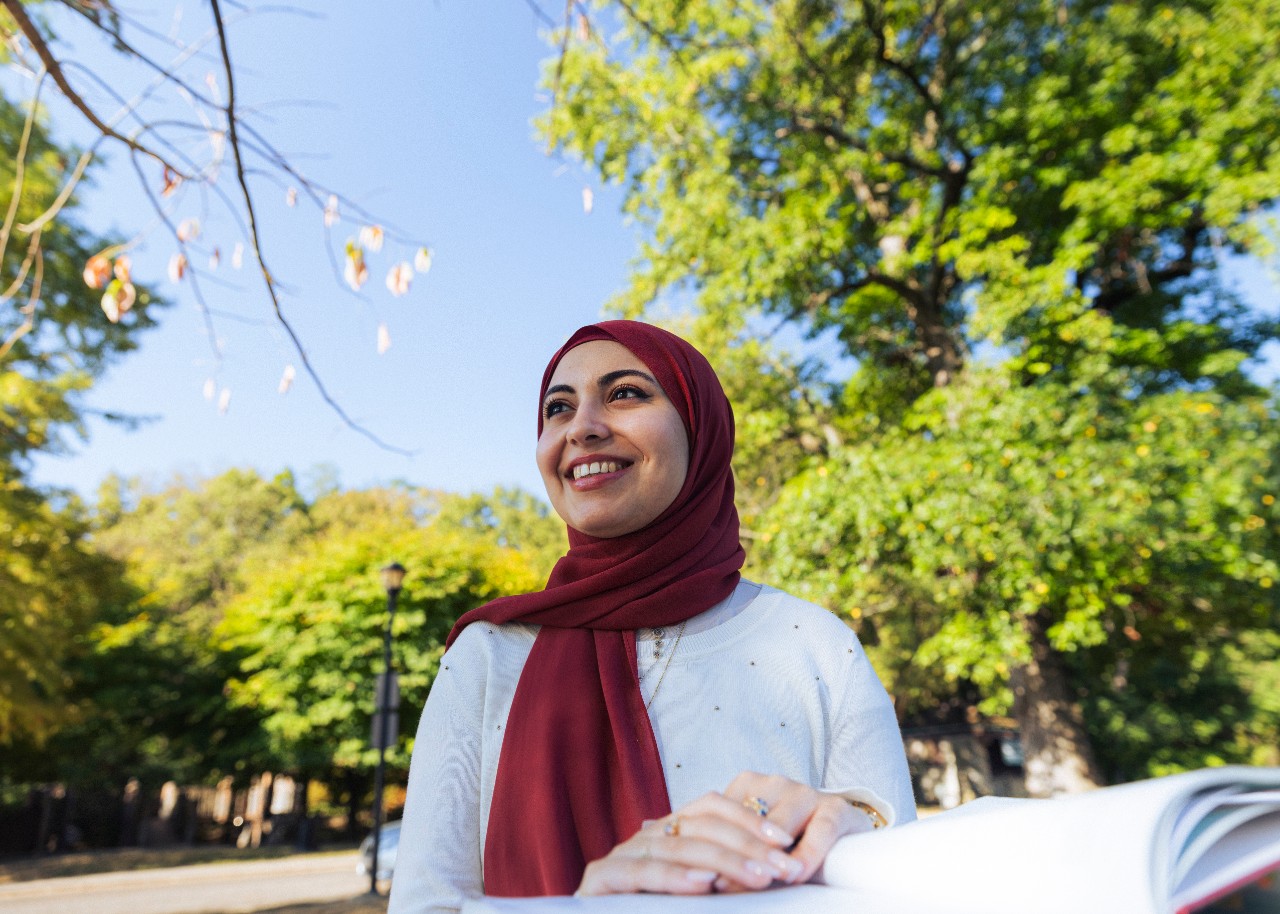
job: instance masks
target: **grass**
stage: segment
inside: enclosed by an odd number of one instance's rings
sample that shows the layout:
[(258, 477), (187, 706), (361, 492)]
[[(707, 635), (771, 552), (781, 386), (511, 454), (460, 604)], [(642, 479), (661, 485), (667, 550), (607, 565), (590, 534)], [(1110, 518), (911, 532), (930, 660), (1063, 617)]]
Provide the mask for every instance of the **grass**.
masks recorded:
[[(0, 859), (0, 884), (109, 872), (162, 868), (195, 864), (279, 859), (301, 853), (290, 847), (266, 847), (247, 849), (219, 846), (215, 847), (189, 847), (158, 849), (123, 849), (76, 852), (46, 856)], [(304, 905), (274, 910), (285, 914), (365, 914), (362, 908), (336, 908), (331, 912), (323, 905)], [(344, 852), (354, 849), (350, 847), (338, 847), (328, 852)]]

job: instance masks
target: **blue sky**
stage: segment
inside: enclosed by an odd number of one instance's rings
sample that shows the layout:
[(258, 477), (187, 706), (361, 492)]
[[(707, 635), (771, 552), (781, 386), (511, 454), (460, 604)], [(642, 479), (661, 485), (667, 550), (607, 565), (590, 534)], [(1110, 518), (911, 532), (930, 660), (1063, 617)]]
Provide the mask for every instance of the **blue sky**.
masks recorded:
[[(389, 244), (370, 258), (370, 280), (357, 297), (331, 271), (326, 244), (337, 254), (362, 223), (344, 219), (326, 243), (318, 208), (286, 206), (284, 185), (255, 179), (267, 261), (288, 292), (283, 305), (326, 384), (348, 413), (381, 438), (416, 453), (410, 458), (381, 449), (343, 425), (302, 375), (286, 396), (276, 392), (283, 369), (298, 360), (270, 316), (268, 299), (253, 269), (231, 270), (229, 253), (241, 234), (216, 205), (188, 187), (172, 214), (175, 220), (195, 216), (204, 227), (200, 244), (220, 247), (223, 263), (204, 281), (222, 354), (217, 362), (189, 288), (164, 277), (175, 243), (154, 231), (132, 251), (135, 278), (156, 285), (175, 305), (89, 396), (91, 408), (150, 417), (138, 430), (91, 420), (89, 441), (63, 456), (40, 457), (35, 480), (91, 493), (109, 471), (156, 483), (249, 465), (269, 474), (290, 467), (304, 480), (334, 473), (347, 488), (399, 480), (460, 492), (514, 484), (542, 494), (533, 458), (537, 384), (546, 359), (576, 327), (599, 318), (602, 304), (623, 285), (637, 237), (620, 215), (621, 190), (600, 185), (578, 166), (547, 155), (534, 138), (531, 120), (548, 105), (538, 86), (540, 67), (551, 54), (524, 0), (400, 0), (373, 4), (309, 4), (302, 14), (260, 12), (232, 21), (230, 36), (240, 104), (259, 111), (250, 119), (296, 166), (433, 248), (433, 266), (404, 298), (393, 298), (382, 284), (387, 267), (414, 254), (414, 246)], [(95, 187), (83, 194), (81, 222), (128, 237), (155, 221), (125, 156), (116, 149), (95, 174)], [(54, 18), (65, 50), (127, 97), (141, 85), (95, 38), (66, 18)], [(208, 6), (134, 5), (151, 26), (193, 39), (208, 28)], [(1235, 271), (1249, 297), (1276, 311), (1275, 281), (1256, 265)], [(78, 113), (50, 101), (56, 133), (84, 144), (91, 137)], [(218, 65), (213, 57), (196, 57), (184, 70), (196, 84)], [(106, 94), (74, 69), (86, 94), (110, 110)], [(386, 323), (393, 346), (380, 356), (375, 342), (379, 324)], [(1274, 347), (1263, 377), (1279, 375)], [(176, 99), (162, 112), (191, 116)], [(231, 392), (225, 415), (215, 406), (224, 389)], [(593, 192), (593, 211), (584, 212), (583, 188)], [(8, 92), (22, 91), (20, 82), (5, 77)], [(212, 379), (214, 402), (203, 392)]]
[[(433, 265), (404, 298), (392, 298), (382, 281), (391, 263), (413, 257), (414, 247), (389, 244), (370, 258), (370, 280), (357, 298), (330, 271), (319, 209), (285, 206), (285, 189), (263, 179), (253, 184), (264, 223), (266, 261), (290, 292), (284, 303), (328, 388), (349, 413), (381, 438), (416, 453), (410, 458), (382, 450), (342, 425), (302, 375), (285, 397), (276, 391), (285, 364), (298, 361), (271, 320), (262, 284), (248, 266), (236, 273), (227, 262), (238, 232), (190, 187), (172, 215), (201, 219), (203, 244), (221, 249), (222, 264), (204, 283), (222, 348), (217, 365), (190, 291), (164, 276), (175, 243), (157, 231), (132, 252), (135, 278), (152, 283), (175, 301), (161, 321), (91, 394), (91, 407), (155, 417), (134, 431), (93, 420), (90, 441), (67, 456), (40, 458), (35, 479), (91, 493), (108, 471), (163, 482), (174, 474), (198, 475), (246, 465), (269, 473), (292, 467), (305, 479), (313, 466), (336, 467), (341, 483), (352, 488), (396, 480), (460, 491), (514, 484), (541, 493), (533, 458), (537, 386), (546, 359), (575, 328), (598, 318), (604, 301), (622, 285), (635, 236), (619, 215), (621, 192), (597, 185), (580, 167), (549, 156), (533, 138), (531, 119), (547, 105), (537, 86), (541, 63), (549, 54), (534, 16), (521, 0), (443, 0), (431, 3), (325, 4), (323, 17), (257, 13), (230, 26), (240, 103), (264, 109), (256, 124), (297, 166), (433, 248)], [(125, 155), (115, 150), (84, 198), (81, 221), (128, 237), (154, 220)], [(95, 68), (124, 95), (129, 76), (88, 34), (63, 22), (64, 50)], [(89, 136), (73, 112), (50, 105), (58, 135), (84, 142)], [(190, 38), (207, 26), (207, 6), (191, 4), (177, 30)], [(232, 397), (224, 416), (203, 394), (208, 379)], [(333, 229), (336, 253), (361, 223), (346, 221)], [(384, 355), (376, 352), (377, 327), (385, 321), (393, 344)], [(186, 70), (198, 84), (215, 61), (196, 59)], [(147, 20), (163, 32), (173, 24), (166, 15)], [(593, 191), (593, 212), (584, 212), (583, 187)]]

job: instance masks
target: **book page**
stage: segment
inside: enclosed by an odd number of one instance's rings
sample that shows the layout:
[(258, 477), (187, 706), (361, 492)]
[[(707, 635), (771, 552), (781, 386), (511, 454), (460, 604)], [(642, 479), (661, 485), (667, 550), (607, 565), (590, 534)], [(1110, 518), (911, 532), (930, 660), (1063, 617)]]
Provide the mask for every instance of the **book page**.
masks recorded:
[[(832, 850), (822, 872), (828, 886), (810, 885), (735, 895), (691, 896), (628, 895), (596, 898), (478, 899), (465, 903), (464, 914), (763, 914), (845, 914), (1083, 914), (1102, 911), (1129, 914), (1171, 914), (1174, 901), (1170, 879), (1175, 858), (1170, 842), (1180, 809), (1198, 792), (1240, 784), (1266, 789), (1280, 788), (1280, 769), (1223, 767), (1113, 787), (1053, 800), (984, 799), (921, 821), (841, 839)], [(1275, 849), (1277, 818), (1273, 814), (1250, 822), (1228, 836), (1228, 842), (1205, 852), (1188, 874), (1188, 886), (1176, 895), (1179, 902), (1222, 883), (1224, 875), (1245, 878), (1247, 869)]]
[(878, 890), (896, 884), (905, 897), (930, 903), (946, 914), (1010, 914), (1103, 911), (1162, 913), (1169, 912), (1173, 887), (1170, 878), (1175, 859), (1170, 841), (1181, 805), (1200, 791), (1234, 785), (1274, 788), (1280, 781), (1280, 769), (1223, 767), (1118, 786), (1053, 800), (1002, 801), (962, 814), (965, 807), (895, 829), (841, 839), (829, 856), (823, 874), (829, 884)]
[[(1272, 804), (1252, 804), (1223, 807), (1214, 810), (1205, 817), (1204, 826), (1197, 829), (1187, 845), (1178, 852), (1178, 859), (1172, 875), (1171, 885), (1175, 888), (1184, 882), (1196, 863), (1212, 849), (1229, 849), (1233, 844), (1233, 839), (1238, 840), (1234, 834), (1242, 829), (1244, 825), (1253, 819), (1280, 811), (1280, 806)], [(1276, 836), (1276, 842), (1280, 847), (1280, 832)]]
[(1197, 906), (1244, 881), (1257, 877), (1280, 866), (1280, 808), (1264, 816), (1256, 817), (1221, 840), (1201, 856), (1174, 893), (1172, 900), (1175, 910), (1183, 910)]

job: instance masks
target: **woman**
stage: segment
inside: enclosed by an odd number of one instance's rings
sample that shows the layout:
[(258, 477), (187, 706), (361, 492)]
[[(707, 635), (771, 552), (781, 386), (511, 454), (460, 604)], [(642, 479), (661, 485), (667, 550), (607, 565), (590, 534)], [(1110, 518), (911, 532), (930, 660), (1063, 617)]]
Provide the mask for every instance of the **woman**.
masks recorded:
[(543, 376), (536, 459), (552, 505), (568, 527), (570, 546), (542, 591), (499, 599), (464, 615), (453, 630), (418, 731), (390, 907), (391, 914), (456, 910), (466, 896), (755, 890), (810, 878), (837, 837), (916, 816), (903, 750), (890, 703), (852, 632), (829, 612), (744, 579), (730, 464), (734, 433), (731, 409), (711, 366), (691, 345), (665, 330), (632, 321), (610, 321), (579, 329), (553, 358)]

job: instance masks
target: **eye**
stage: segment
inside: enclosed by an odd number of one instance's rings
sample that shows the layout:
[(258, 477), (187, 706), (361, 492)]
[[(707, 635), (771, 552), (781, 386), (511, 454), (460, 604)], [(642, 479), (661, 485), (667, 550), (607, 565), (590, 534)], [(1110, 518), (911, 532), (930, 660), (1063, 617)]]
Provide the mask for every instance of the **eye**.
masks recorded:
[(544, 421), (548, 420), (561, 413), (567, 411), (570, 407), (566, 401), (557, 399), (558, 400), (552, 400), (546, 403), (543, 408), (543, 415)]
[(631, 385), (621, 385), (610, 393), (610, 400), (631, 399), (649, 399), (651, 395), (647, 392), (638, 387)]

